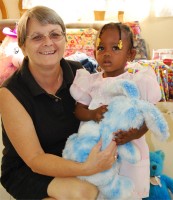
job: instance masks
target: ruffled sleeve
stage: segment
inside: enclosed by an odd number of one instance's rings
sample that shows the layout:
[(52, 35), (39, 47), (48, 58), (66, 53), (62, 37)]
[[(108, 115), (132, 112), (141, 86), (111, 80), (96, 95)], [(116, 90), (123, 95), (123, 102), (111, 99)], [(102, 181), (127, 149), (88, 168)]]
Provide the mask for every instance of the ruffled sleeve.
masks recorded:
[(89, 105), (90, 101), (91, 103), (90, 88), (90, 82), (91, 74), (85, 69), (80, 69), (78, 70), (77, 70), (75, 78), (70, 88), (70, 91), (71, 95), (76, 101), (85, 105)]
[(141, 95), (141, 99), (146, 100), (154, 104), (155, 104), (160, 101), (161, 97), (161, 92), (159, 84), (157, 80), (157, 78), (154, 71), (151, 67), (144, 67), (146, 68), (138, 72), (134, 75), (134, 80), (138, 86)]

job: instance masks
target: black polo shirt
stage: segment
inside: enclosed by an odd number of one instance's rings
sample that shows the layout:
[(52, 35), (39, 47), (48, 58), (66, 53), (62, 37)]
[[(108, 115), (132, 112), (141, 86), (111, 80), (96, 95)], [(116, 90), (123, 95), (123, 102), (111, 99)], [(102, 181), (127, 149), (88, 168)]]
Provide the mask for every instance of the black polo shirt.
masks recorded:
[[(75, 118), (74, 113), (75, 101), (71, 96), (69, 92), (69, 88), (73, 81), (76, 70), (82, 67), (80, 63), (72, 61), (68, 61), (64, 59), (61, 60), (61, 65), (63, 72), (63, 84), (57, 92), (55, 96), (49, 94), (39, 86), (33, 77), (29, 70), (27, 61), (24, 62), (22, 68), (14, 73), (2, 86), (8, 88), (18, 100), (24, 107), (31, 117), (33, 121), (40, 143), (45, 152), (55, 154), (61, 156), (66, 141), (69, 136), (74, 133), (78, 131), (79, 121)], [(17, 154), (11, 143), (8, 138), (2, 123), (2, 130), (3, 142), (5, 147), (3, 151), (3, 157), (2, 168), (9, 168), (10, 164), (14, 167), (14, 163), (18, 162), (23, 162)]]

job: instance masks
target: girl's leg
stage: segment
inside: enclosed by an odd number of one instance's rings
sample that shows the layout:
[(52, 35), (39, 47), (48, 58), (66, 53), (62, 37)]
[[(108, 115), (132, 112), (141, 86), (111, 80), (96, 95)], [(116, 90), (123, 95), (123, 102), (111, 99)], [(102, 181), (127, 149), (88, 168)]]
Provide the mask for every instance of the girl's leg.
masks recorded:
[(96, 199), (98, 194), (98, 190), (97, 187), (88, 182), (75, 178), (54, 178), (50, 183), (48, 186), (48, 193), (49, 197), (56, 198), (54, 199), (61, 200), (94, 200)]

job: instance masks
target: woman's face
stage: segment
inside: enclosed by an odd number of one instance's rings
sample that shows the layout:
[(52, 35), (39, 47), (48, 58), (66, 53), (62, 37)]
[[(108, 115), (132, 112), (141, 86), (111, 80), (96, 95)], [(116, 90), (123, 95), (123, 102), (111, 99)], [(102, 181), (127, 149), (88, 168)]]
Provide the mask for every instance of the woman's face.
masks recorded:
[(59, 63), (63, 56), (65, 49), (66, 40), (64, 34), (62, 33), (62, 29), (60, 25), (50, 24), (43, 25), (38, 22), (37, 20), (32, 18), (28, 21), (27, 28), (27, 37), (25, 43), (22, 48), (23, 54), (28, 57), (29, 61), (29, 66), (37, 66), (44, 67), (55, 66)]
[(126, 65), (126, 62), (131, 60), (133, 58), (133, 54), (130, 50), (129, 47), (129, 43), (127, 39), (127, 37), (124, 33), (124, 32), (121, 33), (122, 39), (123, 48), (121, 49), (118, 48), (119, 39), (119, 31), (116, 29), (107, 29), (101, 34), (99, 45), (97, 46), (96, 53), (95, 52), (96, 59), (99, 65), (102, 69), (103, 70), (105, 75), (108, 76), (117, 76), (123, 73)]

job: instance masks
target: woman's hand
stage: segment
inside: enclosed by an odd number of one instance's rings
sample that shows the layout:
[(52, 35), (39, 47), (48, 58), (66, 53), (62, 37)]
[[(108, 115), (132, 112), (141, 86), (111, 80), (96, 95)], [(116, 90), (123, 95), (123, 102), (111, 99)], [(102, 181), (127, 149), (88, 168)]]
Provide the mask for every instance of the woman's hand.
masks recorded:
[(114, 135), (114, 141), (115, 141), (117, 145), (121, 145), (131, 141), (135, 139), (137, 139), (143, 136), (148, 130), (148, 129), (145, 123), (139, 128), (141, 129), (134, 129), (132, 128), (127, 131), (124, 131), (120, 130), (117, 132), (113, 133)]
[(100, 140), (93, 148), (89, 156), (88, 157), (87, 161), (85, 163), (86, 167), (86, 171), (88, 171), (87, 175), (90, 175), (110, 169), (115, 161), (116, 161), (117, 157), (117, 146), (115, 141), (111, 141), (111, 142), (106, 149), (102, 151), (100, 150), (101, 148), (102, 143)]

